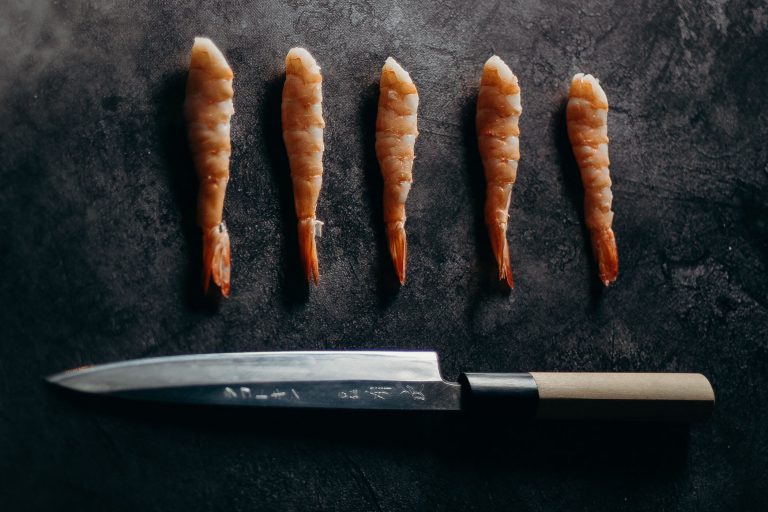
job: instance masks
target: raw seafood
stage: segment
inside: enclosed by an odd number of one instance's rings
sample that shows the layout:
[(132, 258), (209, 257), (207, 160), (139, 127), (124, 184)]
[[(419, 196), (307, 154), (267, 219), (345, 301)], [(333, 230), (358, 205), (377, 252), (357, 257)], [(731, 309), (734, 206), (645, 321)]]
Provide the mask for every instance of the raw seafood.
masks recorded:
[(225, 193), (228, 180), (231, 150), (230, 135), (230, 119), (234, 112), (233, 103), (233, 73), (224, 56), (211, 40), (206, 38), (195, 38), (191, 56), (184, 108), (190, 146), (199, 182), (197, 219), (203, 235), (203, 286), (206, 293), (211, 279), (219, 287), (223, 296), (229, 296), (230, 290), (231, 258), (229, 234), (222, 218)]
[(589, 230), (594, 254), (598, 264), (600, 281), (606, 286), (615, 281), (618, 273), (618, 259), (616, 243), (612, 225), (613, 220), (611, 182), (609, 170), (607, 123), (608, 104), (606, 94), (593, 76), (580, 73), (574, 76), (571, 84), (566, 114), (568, 135), (579, 167), (585, 195), (584, 200), (585, 221)]
[(405, 204), (411, 187), (415, 140), (418, 134), (417, 123), (418, 94), (415, 86), (409, 75), (393, 58), (389, 57), (385, 62), (381, 73), (379, 102), (376, 126), (376, 151), (384, 182), (383, 206), (386, 229), (391, 257), (401, 285), (406, 281), (407, 245), (405, 227)]
[(324, 149), (323, 132), (325, 125), (322, 115), (322, 78), (319, 67), (308, 51), (302, 48), (292, 48), (286, 58), (286, 76), (282, 97), (282, 121), (283, 137), (289, 159), (296, 213), (298, 220), (298, 237), (301, 260), (307, 279), (319, 283), (319, 267), (315, 236), (320, 236), (323, 223), (316, 219), (316, 207), (322, 183), (323, 166), (322, 159)]
[(499, 270), (499, 280), (505, 280), (510, 289), (514, 287), (511, 267), (509, 246), (506, 235), (512, 189), (516, 179), (519, 157), (519, 119), (522, 111), (518, 81), (510, 69), (499, 57), (494, 55), (485, 62), (477, 103), (476, 124), (479, 150), (485, 171), (486, 187), (485, 217), (493, 251)]

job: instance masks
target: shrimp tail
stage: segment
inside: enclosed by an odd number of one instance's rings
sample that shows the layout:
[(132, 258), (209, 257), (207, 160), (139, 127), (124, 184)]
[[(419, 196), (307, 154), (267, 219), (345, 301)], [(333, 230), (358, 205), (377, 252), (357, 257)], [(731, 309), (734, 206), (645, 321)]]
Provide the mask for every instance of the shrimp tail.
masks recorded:
[(396, 272), (401, 285), (404, 285), (406, 277), (407, 249), (407, 242), (406, 233), (403, 222), (395, 222), (387, 225), (387, 232), (389, 244), (389, 249)]
[(499, 267), (499, 280), (505, 280), (510, 289), (514, 288), (513, 276), (511, 266), (509, 245), (506, 236), (506, 225), (498, 223), (490, 227), (490, 235), (493, 251)]
[(610, 227), (599, 231), (592, 232), (592, 246), (599, 269), (599, 276), (602, 283), (606, 286), (613, 282), (617, 279), (618, 269), (618, 259), (617, 248), (614, 233)]
[(231, 258), (230, 241), (226, 226), (223, 221), (221, 224), (205, 231), (203, 237), (203, 287), (206, 294), (211, 280), (220, 288), (221, 293), (224, 297), (228, 297), (230, 293)]
[(317, 285), (319, 281), (319, 266), (315, 236), (320, 236), (323, 223), (313, 218), (300, 220), (298, 224), (298, 235), (301, 260), (308, 281), (312, 281)]

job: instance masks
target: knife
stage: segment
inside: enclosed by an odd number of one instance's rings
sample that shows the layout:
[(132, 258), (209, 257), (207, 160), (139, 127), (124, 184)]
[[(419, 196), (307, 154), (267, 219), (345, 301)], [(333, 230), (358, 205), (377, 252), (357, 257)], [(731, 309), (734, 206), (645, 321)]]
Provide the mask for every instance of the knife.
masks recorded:
[(446, 411), (511, 415), (517, 418), (611, 420), (701, 421), (710, 416), (714, 405), (714, 392), (707, 378), (697, 373), (571, 373), (549, 372), (512, 373), (463, 373), (457, 383), (442, 379), (436, 352), (407, 351), (324, 351), (320, 352), (259, 352), (194, 355), (149, 358), (79, 368), (49, 376), (47, 382), (78, 392), (154, 402), (230, 406), (293, 408), (430, 411)]

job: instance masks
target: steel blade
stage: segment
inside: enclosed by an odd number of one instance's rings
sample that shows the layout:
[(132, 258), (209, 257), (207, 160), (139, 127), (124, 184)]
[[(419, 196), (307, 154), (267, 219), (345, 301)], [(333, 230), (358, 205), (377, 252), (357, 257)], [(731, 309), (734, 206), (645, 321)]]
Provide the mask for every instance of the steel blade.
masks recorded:
[(50, 383), (79, 392), (144, 400), (198, 404), (280, 407), (417, 410), (460, 410), (460, 385), (442, 380), (436, 352), (352, 351), (331, 352), (266, 352), (213, 354), (151, 358), (81, 368), (53, 375), (47, 379)]

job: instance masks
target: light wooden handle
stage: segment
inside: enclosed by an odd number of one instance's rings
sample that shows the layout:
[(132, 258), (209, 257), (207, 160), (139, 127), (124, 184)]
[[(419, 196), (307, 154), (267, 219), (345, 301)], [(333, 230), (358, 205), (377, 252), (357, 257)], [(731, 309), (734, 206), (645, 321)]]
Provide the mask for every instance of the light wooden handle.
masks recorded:
[(530, 372), (538, 388), (539, 401), (536, 416), (543, 419), (605, 419), (628, 420), (702, 421), (711, 415), (714, 405), (714, 392), (708, 380), (702, 374), (688, 373), (562, 373)]

